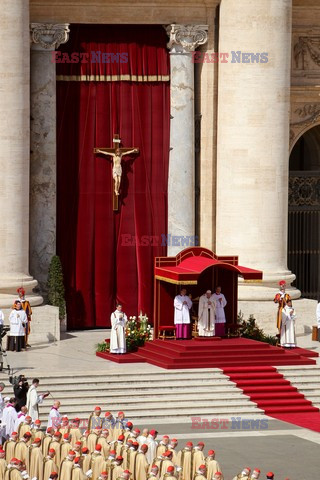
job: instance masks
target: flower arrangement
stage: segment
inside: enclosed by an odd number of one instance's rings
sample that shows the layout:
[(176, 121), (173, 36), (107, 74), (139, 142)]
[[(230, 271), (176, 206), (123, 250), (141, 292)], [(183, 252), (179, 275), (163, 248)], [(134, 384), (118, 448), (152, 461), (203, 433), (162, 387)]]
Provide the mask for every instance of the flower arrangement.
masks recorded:
[(138, 320), (136, 316), (130, 316), (126, 328), (126, 340), (127, 352), (132, 351), (139, 347), (144, 345), (146, 341), (151, 340), (151, 327), (148, 323), (148, 319), (147, 315), (143, 315), (141, 311)]

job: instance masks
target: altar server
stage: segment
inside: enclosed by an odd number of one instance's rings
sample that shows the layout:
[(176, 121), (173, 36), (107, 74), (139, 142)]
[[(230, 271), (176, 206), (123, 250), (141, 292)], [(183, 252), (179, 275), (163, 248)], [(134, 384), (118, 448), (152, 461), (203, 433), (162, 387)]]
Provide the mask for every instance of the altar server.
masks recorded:
[(174, 300), (174, 323), (176, 326), (176, 339), (186, 339), (190, 338), (190, 310), (192, 306), (192, 302), (190, 298), (186, 294), (187, 292), (185, 288), (182, 288), (179, 295), (176, 296)]
[(225, 327), (226, 319), (224, 309), (227, 304), (226, 298), (225, 297), (221, 292), (221, 287), (217, 286), (214, 294), (213, 295), (213, 299), (215, 300), (216, 306), (216, 310), (215, 331), (215, 335), (218, 336), (224, 336), (225, 334)]

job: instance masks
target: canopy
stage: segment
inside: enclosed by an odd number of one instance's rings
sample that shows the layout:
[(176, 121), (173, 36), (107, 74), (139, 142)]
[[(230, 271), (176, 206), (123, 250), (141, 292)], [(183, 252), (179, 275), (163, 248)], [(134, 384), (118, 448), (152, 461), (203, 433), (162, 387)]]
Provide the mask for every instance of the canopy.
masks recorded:
[(226, 297), (227, 303), (225, 310), (228, 328), (237, 322), (238, 306), (238, 276), (242, 277), (247, 281), (260, 281), (263, 275), (261, 271), (238, 265), (238, 256), (219, 256), (204, 247), (191, 247), (182, 251), (175, 257), (156, 257), (154, 272), (155, 276), (154, 289), (154, 338), (158, 338), (159, 330), (161, 326), (173, 325), (174, 312), (173, 307), (174, 296), (179, 293), (181, 286), (187, 286), (187, 294), (193, 298), (192, 317), (197, 316), (198, 312), (196, 299), (209, 289), (213, 290), (219, 285)]
[(175, 257), (157, 257), (155, 260), (155, 277), (156, 279), (176, 284), (197, 284), (198, 279), (202, 272), (208, 268), (214, 266), (221, 266), (225, 269), (233, 271), (246, 280), (261, 280), (263, 275), (262, 271), (257, 270), (238, 265), (238, 256), (218, 256), (211, 251), (201, 247), (191, 247), (182, 251)]

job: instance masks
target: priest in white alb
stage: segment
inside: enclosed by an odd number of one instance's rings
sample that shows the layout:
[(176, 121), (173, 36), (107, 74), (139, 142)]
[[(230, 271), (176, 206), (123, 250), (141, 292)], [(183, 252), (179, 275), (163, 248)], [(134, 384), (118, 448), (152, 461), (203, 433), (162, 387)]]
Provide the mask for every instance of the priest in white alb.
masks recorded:
[(201, 296), (199, 300), (198, 319), (198, 330), (199, 336), (214, 336), (215, 332), (215, 321), (216, 303), (211, 291), (212, 290), (207, 290), (207, 292)]
[(289, 300), (282, 310), (282, 317), (280, 333), (280, 343), (282, 347), (289, 348), (295, 348), (296, 346), (295, 324), (296, 316), (294, 308), (293, 309), (291, 300)]
[(176, 339), (186, 339), (190, 338), (190, 310), (192, 306), (192, 302), (190, 298), (186, 294), (187, 292), (185, 288), (182, 288), (179, 295), (176, 296), (174, 300), (174, 323), (176, 327)]
[(126, 313), (122, 312), (122, 305), (118, 304), (115, 311), (111, 315), (111, 323), (110, 348), (110, 353), (119, 354), (126, 353), (126, 334), (125, 336), (127, 319)]

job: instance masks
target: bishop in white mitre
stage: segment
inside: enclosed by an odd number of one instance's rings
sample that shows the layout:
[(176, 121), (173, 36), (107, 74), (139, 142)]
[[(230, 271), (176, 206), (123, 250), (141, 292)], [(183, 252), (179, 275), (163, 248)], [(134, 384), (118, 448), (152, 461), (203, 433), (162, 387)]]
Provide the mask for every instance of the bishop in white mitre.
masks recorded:
[(201, 296), (199, 300), (198, 319), (198, 330), (199, 336), (214, 336), (215, 332), (215, 321), (216, 303), (211, 291), (212, 290), (207, 290), (207, 292)]
[(116, 309), (111, 315), (111, 323), (110, 348), (110, 353), (119, 354), (126, 353), (126, 337), (125, 333), (126, 329), (127, 318), (126, 314), (122, 310), (122, 305), (118, 304)]
[(182, 288), (179, 295), (176, 296), (174, 300), (174, 323), (176, 327), (176, 339), (186, 339), (190, 338), (190, 310), (192, 306), (192, 302), (190, 298), (185, 294), (187, 293), (185, 288)]

